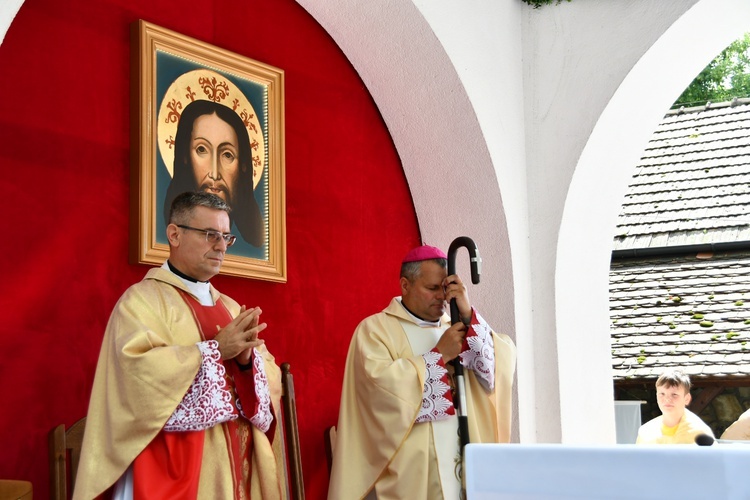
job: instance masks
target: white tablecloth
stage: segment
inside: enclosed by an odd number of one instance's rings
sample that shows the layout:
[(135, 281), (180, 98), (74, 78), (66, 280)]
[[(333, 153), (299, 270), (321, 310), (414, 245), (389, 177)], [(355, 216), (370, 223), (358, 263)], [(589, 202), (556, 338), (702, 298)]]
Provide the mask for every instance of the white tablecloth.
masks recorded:
[(713, 446), (667, 445), (636, 446), (631, 445), (593, 446), (494, 444), (469, 444), (466, 448), (467, 495), (469, 500), (491, 500), (632, 499), (729, 499), (750, 500), (750, 446), (717, 444)]

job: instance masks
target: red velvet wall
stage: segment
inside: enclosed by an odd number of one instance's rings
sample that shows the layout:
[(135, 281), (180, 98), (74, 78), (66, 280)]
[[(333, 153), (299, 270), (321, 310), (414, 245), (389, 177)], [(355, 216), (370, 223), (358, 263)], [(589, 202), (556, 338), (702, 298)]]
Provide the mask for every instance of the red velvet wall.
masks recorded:
[(390, 297), (398, 293), (397, 276), (400, 257), (420, 240), (414, 210), (398, 156), (377, 109), (355, 71), (325, 31), (293, 0), (213, 0), (189, 3), (118, 0), (26, 0), (0, 46), (0, 138), (3, 246), (0, 264), (6, 284), (0, 292), (0, 350), (0, 393), (3, 400), (0, 421), (0, 477), (32, 480), (35, 499), (48, 497), (47, 432), (58, 423), (70, 425), (85, 414), (102, 335), (111, 309), (122, 292), (146, 273), (147, 266), (128, 264), (129, 136), (129, 31), (131, 23), (140, 18), (285, 70), (288, 283), (280, 284), (223, 276), (212, 280), (219, 289), (248, 306), (261, 305), (268, 328), (264, 334), (278, 361), (290, 361), (295, 377), (307, 498), (325, 498), (328, 479), (322, 431), (336, 421), (345, 354), (353, 329), (362, 318), (385, 307)]

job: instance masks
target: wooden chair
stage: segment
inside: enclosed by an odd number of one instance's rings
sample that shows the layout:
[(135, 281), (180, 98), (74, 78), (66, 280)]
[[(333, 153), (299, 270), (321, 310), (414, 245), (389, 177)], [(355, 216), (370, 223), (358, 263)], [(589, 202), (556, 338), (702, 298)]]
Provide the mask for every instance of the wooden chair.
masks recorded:
[[(50, 431), (48, 438), (49, 444), (50, 485), (51, 497), (55, 500), (66, 500), (73, 491), (85, 426), (85, 417), (66, 430), (64, 425), (59, 425)], [(281, 367), (282, 373), (282, 398), (283, 416), (286, 450), (290, 474), (290, 488), (292, 496), (295, 500), (305, 500), (296, 405), (293, 380), (289, 363), (283, 363)]]
[(75, 483), (76, 474), (80, 457), (81, 448), (85, 427), (85, 416), (66, 430), (64, 425), (60, 424), (51, 430), (48, 436), (48, 442), (50, 477), (50, 490), (51, 498), (55, 500), (65, 500), (71, 496)]
[(333, 454), (335, 448), (336, 434), (336, 426), (330, 426), (324, 430), (324, 442), (329, 474), (332, 470)]
[(293, 377), (290, 371), (290, 364), (287, 362), (281, 364), (283, 418), (286, 448), (290, 479), (290, 486), (292, 497), (296, 500), (305, 500), (298, 426), (295, 394), (294, 390)]
[(33, 486), (31, 482), (23, 480), (12, 480), (0, 479), (0, 499), (5, 500), (32, 500), (33, 496)]

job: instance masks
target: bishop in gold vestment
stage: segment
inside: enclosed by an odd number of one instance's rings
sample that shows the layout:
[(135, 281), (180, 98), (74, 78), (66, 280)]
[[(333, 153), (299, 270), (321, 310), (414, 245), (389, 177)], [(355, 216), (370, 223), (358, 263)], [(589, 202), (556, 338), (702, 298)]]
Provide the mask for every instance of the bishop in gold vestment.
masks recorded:
[[(469, 306), (465, 290), (457, 276), (446, 276), (444, 254), (433, 247), (422, 248), (407, 255), (404, 264), (414, 263), (411, 271), (402, 271), (402, 296), (394, 298), (385, 310), (366, 319), (356, 328), (347, 357), (328, 498), (332, 500), (366, 498), (423, 499), (459, 498), (460, 452), (458, 448), (457, 423), (453, 402), (451, 370), (444, 359), (459, 356), (465, 368), (470, 442), (500, 443), (509, 441), (511, 421), (511, 389), (515, 364), (515, 348), (509, 337), (493, 332), (479, 314)], [(443, 301), (459, 297), (463, 324), (454, 327), (443, 312)]]

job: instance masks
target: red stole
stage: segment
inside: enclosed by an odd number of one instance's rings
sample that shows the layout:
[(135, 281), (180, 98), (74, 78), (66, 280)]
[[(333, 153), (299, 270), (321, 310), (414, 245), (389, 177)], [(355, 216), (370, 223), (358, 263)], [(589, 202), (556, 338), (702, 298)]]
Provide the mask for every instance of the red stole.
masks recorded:
[[(133, 500), (143, 500), (157, 498), (176, 498), (197, 499), (203, 453), (204, 431), (169, 432), (161, 431), (133, 462)], [(249, 490), (243, 496), (239, 490), (245, 485), (249, 488), (251, 467), (242, 465), (251, 463), (252, 445), (252, 434), (249, 422), (241, 417), (222, 424), (230, 456), (236, 498), (249, 497)], [(220, 300), (215, 306), (203, 306), (188, 293), (178, 290), (185, 300), (195, 319), (203, 340), (212, 340), (220, 329), (232, 321), (232, 316)], [(237, 397), (242, 401), (245, 413), (252, 414), (257, 406), (253, 375), (254, 370), (241, 371), (234, 360), (224, 360), (227, 387), (233, 394), (233, 405)], [(268, 435), (273, 436), (273, 424)]]

